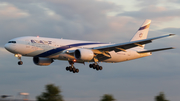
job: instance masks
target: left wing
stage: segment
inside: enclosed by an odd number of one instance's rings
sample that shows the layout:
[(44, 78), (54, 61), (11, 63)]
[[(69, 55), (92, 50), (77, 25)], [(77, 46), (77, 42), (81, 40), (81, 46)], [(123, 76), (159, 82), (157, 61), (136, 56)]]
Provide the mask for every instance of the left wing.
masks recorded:
[(153, 40), (166, 37), (171, 36), (176, 34), (168, 34), (170, 35), (166, 35), (152, 38), (145, 39), (136, 41), (133, 41), (125, 43), (121, 43), (115, 44), (104, 46), (96, 47), (92, 48), (93, 51), (97, 51), (96, 50), (103, 52), (101, 51), (107, 52), (115, 50), (113, 51), (117, 52), (122, 51), (126, 51), (126, 49), (128, 49), (139, 46), (142, 47), (143, 47), (144, 44), (147, 44), (152, 42)]

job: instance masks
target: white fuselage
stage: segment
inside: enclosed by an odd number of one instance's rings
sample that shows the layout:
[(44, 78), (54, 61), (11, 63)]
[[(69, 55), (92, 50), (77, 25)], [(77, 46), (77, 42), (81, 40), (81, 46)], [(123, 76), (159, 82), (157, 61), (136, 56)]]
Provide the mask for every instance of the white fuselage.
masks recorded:
[[(5, 48), (9, 51), (14, 54), (21, 54), (22, 56), (37, 57), (42, 57), (56, 59), (61, 60), (65, 60), (69, 61), (75, 59), (75, 57), (67, 53), (71, 51), (72, 50), (80, 49), (82, 48), (89, 49), (95, 47), (110, 45), (111, 44), (99, 43), (100, 42), (84, 41), (75, 40), (59, 39), (53, 38), (35, 37), (27, 36), (25, 37), (21, 37), (10, 40), (5, 46)], [(136, 51), (143, 51), (144, 49), (138, 47), (134, 47), (136, 48), (132, 48), (125, 51), (127, 52), (121, 51), (120, 52), (110, 51), (109, 53), (111, 57), (107, 59), (100, 61), (98, 62), (110, 62), (112, 63), (126, 61), (143, 57), (151, 55), (151, 53), (139, 53)], [(76, 61), (87, 62), (94, 62), (92, 61), (86, 61), (78, 60)]]

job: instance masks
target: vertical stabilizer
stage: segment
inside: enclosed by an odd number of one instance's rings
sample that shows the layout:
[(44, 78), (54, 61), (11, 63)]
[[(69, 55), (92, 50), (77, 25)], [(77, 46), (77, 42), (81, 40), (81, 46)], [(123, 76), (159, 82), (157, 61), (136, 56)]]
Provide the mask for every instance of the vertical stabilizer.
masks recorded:
[(146, 20), (145, 21), (142, 25), (137, 32), (130, 41), (135, 41), (139, 40), (146, 39), (148, 34), (149, 28), (151, 22), (152, 21), (148, 19)]
[[(146, 20), (145, 21), (142, 25), (137, 32), (130, 41), (135, 41), (145, 39), (147, 38), (148, 33), (151, 21), (151, 20), (148, 19)], [(145, 45), (144, 44), (142, 48), (144, 48)]]

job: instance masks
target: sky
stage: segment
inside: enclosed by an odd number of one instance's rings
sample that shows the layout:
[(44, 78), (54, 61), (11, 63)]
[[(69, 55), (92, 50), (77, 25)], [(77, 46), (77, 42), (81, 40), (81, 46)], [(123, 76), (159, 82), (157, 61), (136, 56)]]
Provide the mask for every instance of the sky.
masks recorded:
[[(180, 0), (100, 0), (0, 0), (0, 95), (6, 94), (13, 95), (13, 98), (18, 98), (18, 92), (25, 92), (30, 93), (29, 99), (35, 99), (36, 96), (41, 94), (44, 90), (44, 85), (52, 83), (59, 87), (62, 91), (65, 101), (99, 101), (104, 94), (112, 94), (117, 101), (152, 101), (159, 92), (164, 92), (168, 100), (175, 101), (179, 101), (180, 97), (180, 66), (179, 62), (180, 52), (180, 45), (179, 47), (180, 39), (179, 35), (180, 29)], [(146, 45), (145, 49), (152, 49), (168, 47), (176, 47), (176, 49), (153, 53), (153, 55), (148, 57), (129, 61), (111, 64), (112, 63), (100, 63), (99, 65), (103, 66), (103, 71), (97, 71), (89, 68), (88, 63), (84, 65), (80, 64), (74, 64), (80, 71), (77, 75), (66, 71), (64, 67), (69, 66), (68, 61), (61, 61), (57, 60), (49, 66), (38, 66), (34, 64), (31, 57), (21, 57), (24, 63), (21, 67), (17, 65), (18, 59), (12, 54), (4, 49), (4, 44), (8, 42), (11, 39), (22, 36), (34, 36), (82, 40), (106, 42), (117, 43), (128, 42), (136, 32), (137, 30), (146, 19), (151, 19), (152, 21), (149, 33), (148, 38), (159, 36), (172, 33), (176, 34), (176, 36), (157, 40), (152, 43)]]

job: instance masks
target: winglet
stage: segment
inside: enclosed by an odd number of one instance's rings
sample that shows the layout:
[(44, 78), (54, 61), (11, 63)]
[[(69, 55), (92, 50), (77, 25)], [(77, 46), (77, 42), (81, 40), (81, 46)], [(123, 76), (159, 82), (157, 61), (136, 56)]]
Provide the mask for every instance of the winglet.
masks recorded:
[(169, 34), (169, 36), (172, 36), (176, 34), (174, 34)]

